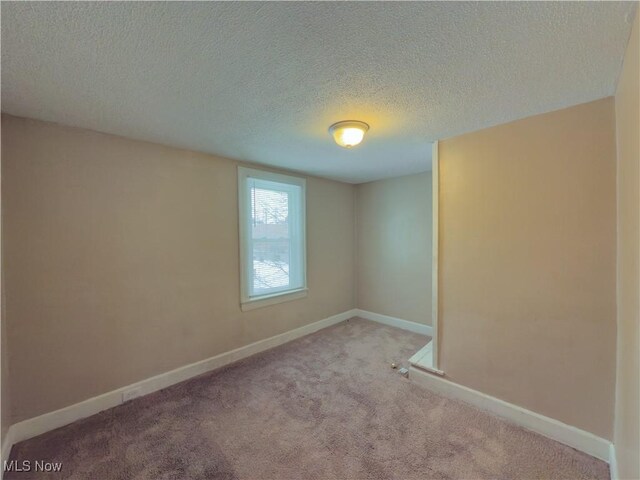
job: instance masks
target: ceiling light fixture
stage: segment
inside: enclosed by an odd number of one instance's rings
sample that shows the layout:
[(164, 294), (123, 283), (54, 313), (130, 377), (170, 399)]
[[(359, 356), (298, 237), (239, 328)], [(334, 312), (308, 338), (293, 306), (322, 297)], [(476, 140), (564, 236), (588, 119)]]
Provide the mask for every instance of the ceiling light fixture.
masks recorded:
[(361, 143), (365, 134), (369, 130), (369, 125), (363, 122), (357, 121), (340, 121), (330, 126), (329, 131), (338, 145), (345, 148), (350, 148)]

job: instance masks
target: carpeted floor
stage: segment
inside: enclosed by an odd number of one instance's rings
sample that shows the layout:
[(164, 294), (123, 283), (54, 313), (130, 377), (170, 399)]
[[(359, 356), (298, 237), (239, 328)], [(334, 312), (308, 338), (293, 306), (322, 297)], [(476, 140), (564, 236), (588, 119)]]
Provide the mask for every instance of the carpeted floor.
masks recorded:
[(605, 463), (470, 407), (418, 388), (389, 367), (392, 361), (405, 364), (407, 359), (426, 343), (426, 337), (359, 319), (355, 318), (233, 365), (174, 386), (16, 445), (12, 451), (11, 460), (39, 460), (63, 462), (62, 474), (7, 473), (5, 479), (52, 478), (91, 479), (393, 479), (609, 479), (608, 467)]

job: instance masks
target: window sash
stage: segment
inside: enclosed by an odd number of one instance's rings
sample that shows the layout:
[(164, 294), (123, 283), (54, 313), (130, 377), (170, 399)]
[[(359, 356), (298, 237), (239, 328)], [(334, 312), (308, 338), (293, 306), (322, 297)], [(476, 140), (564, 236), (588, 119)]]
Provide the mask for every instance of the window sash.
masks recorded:
[[(241, 304), (265, 298), (306, 290), (305, 188), (306, 184), (305, 179), (240, 167), (238, 171), (239, 193), (241, 271)], [(254, 254), (255, 239), (253, 237), (253, 228), (254, 222), (252, 204), (252, 188), (283, 192), (287, 194), (288, 218), (289, 264), (288, 271), (289, 281), (288, 285), (260, 288), (255, 287)]]

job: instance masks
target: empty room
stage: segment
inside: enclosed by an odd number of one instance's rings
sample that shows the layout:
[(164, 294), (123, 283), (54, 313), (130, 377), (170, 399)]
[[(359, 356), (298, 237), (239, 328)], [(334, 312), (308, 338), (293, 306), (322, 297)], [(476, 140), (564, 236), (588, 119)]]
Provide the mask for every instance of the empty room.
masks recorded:
[(1, 1), (1, 446), (3, 479), (144, 480), (323, 480), (640, 479), (640, 205), (639, 2), (213, 2)]

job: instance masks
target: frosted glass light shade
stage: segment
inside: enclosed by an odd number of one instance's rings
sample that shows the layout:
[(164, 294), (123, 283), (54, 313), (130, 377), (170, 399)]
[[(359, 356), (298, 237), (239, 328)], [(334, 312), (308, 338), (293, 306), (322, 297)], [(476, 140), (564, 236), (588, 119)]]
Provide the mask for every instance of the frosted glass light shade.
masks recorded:
[(346, 148), (350, 148), (361, 143), (366, 132), (368, 131), (369, 127), (366, 123), (358, 121), (343, 121), (333, 124), (329, 129), (329, 131), (338, 145)]

